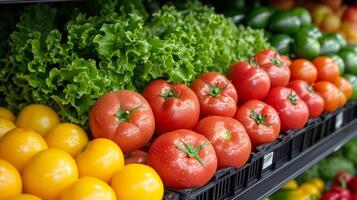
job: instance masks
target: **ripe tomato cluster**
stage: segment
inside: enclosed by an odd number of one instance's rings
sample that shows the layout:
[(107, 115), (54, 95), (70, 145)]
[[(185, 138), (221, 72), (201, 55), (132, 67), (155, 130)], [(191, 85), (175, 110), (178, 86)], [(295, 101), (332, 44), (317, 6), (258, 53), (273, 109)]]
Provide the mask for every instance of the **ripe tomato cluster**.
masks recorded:
[(309, 119), (320, 116), (323, 111), (331, 112), (344, 105), (351, 94), (351, 86), (347, 80), (340, 77), (337, 65), (334, 61), (327, 57), (318, 57), (312, 62), (301, 59), (291, 61), (288, 57), (282, 56), (272, 50), (268, 49), (254, 55), (249, 61), (237, 61), (230, 68), (226, 76), (218, 72), (207, 72), (196, 79), (190, 87), (180, 83), (172, 83), (162, 80), (156, 80), (150, 83), (144, 90), (142, 95), (136, 92), (127, 90), (115, 91), (105, 95), (98, 100), (90, 111), (89, 122), (90, 128), (94, 137), (104, 137), (115, 141), (126, 154), (126, 163), (146, 163), (155, 169), (162, 179), (165, 186), (174, 189), (179, 189), (203, 186), (213, 177), (217, 169), (227, 167), (241, 167), (245, 165), (251, 153), (257, 146), (275, 141), (281, 132), (303, 128)]

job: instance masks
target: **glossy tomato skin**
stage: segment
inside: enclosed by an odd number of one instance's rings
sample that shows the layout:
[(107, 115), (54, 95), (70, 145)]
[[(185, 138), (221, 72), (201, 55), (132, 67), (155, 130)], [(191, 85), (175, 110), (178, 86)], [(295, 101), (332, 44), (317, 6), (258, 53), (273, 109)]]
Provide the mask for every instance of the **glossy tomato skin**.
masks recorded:
[[(153, 143), (149, 150), (147, 161), (149, 166), (153, 167), (160, 176), (165, 186), (174, 189), (180, 189), (204, 186), (213, 176), (217, 168), (217, 159), (215, 151), (213, 147), (209, 142), (209, 140), (202, 135), (186, 129), (181, 129), (166, 133), (165, 133), (158, 137)], [(187, 156), (189, 155), (178, 148), (185, 148), (184, 144), (188, 145), (192, 145), (195, 149), (201, 146), (205, 146), (198, 152), (198, 156), (203, 160), (201, 164), (198, 159)]]
[(282, 86), (286, 86), (288, 83), (290, 79), (290, 70), (287, 64), (288, 61), (281, 58), (279, 54), (275, 51), (268, 49), (266, 49), (254, 55), (253, 58), (261, 68), (265, 70), (268, 75), (269, 75), (271, 83), (271, 87)]
[(218, 168), (231, 167), (241, 168), (248, 160), (251, 152), (251, 143), (248, 135), (242, 124), (233, 118), (227, 117), (213, 116), (209, 116), (199, 121), (194, 130), (198, 133), (204, 135), (207, 139), (211, 141), (216, 153), (218, 161)]
[(228, 72), (227, 77), (231, 80), (237, 91), (240, 101), (243, 102), (252, 99), (262, 99), (266, 96), (269, 91), (271, 84), (270, 79), (267, 73), (262, 69), (258, 67), (255, 67), (244, 61), (238, 61), (231, 66)]
[(147, 153), (145, 151), (137, 150), (132, 152), (131, 152), (125, 155), (125, 165), (130, 164), (136, 163), (139, 164), (146, 164), (147, 160)]
[(200, 113), (200, 108), (199, 101), (197, 97), (193, 91), (188, 87), (183, 84), (172, 84), (162, 80), (155, 80), (148, 85), (144, 90), (143, 95), (147, 100), (151, 106), (155, 117), (156, 133), (160, 135), (166, 132), (179, 129), (192, 129), (199, 119)]
[(324, 106), (324, 111), (327, 112), (332, 112), (336, 110), (341, 104), (341, 97), (339, 91), (335, 85), (327, 81), (322, 81), (318, 82), (313, 86), (315, 91), (323, 98), (325, 103)]
[(129, 152), (143, 147), (151, 138), (155, 129), (155, 121), (153, 113), (148, 103), (141, 95), (136, 92), (128, 90), (122, 90), (109, 93), (103, 96), (95, 103), (90, 112), (89, 117), (89, 121), (90, 129), (94, 138), (102, 137), (110, 139), (117, 143), (124, 152)]
[(309, 60), (303, 59), (295, 59), (290, 66), (291, 74), (291, 80), (303, 80), (309, 83), (310, 84), (314, 83), (317, 79), (317, 70), (313, 64)]
[(252, 143), (255, 147), (266, 143), (270, 143), (274, 141), (278, 138), (280, 132), (281, 126), (279, 115), (273, 107), (261, 101), (257, 100), (250, 100), (241, 105), (237, 111), (235, 118), (242, 123), (248, 134)]
[(237, 109), (237, 105), (238, 97), (236, 90), (231, 82), (222, 74), (218, 72), (207, 72), (202, 75), (198, 78), (192, 83), (191, 88), (197, 96), (200, 103), (200, 113), (202, 118), (208, 116), (216, 115), (226, 117), (233, 117)]
[(304, 127), (308, 120), (309, 114), (308, 108), (304, 101), (297, 95), (295, 91), (289, 88), (283, 87), (276, 87), (271, 89), (266, 98), (265, 97), (265, 102), (273, 107), (279, 114), (281, 122), (281, 130), (284, 131), (296, 129), (300, 129)]
[(317, 81), (328, 81), (332, 82), (337, 78), (339, 77), (339, 68), (337, 64), (333, 59), (326, 56), (319, 56), (313, 60), (313, 63), (317, 70), (318, 74)]
[(324, 102), (323, 98), (314, 91), (312, 86), (309, 85), (306, 81), (300, 80), (295, 80), (291, 82), (290, 82), (287, 87), (293, 89), (306, 104), (308, 106), (309, 112), (309, 117), (311, 118), (315, 118), (320, 116), (323, 111), (324, 107)]

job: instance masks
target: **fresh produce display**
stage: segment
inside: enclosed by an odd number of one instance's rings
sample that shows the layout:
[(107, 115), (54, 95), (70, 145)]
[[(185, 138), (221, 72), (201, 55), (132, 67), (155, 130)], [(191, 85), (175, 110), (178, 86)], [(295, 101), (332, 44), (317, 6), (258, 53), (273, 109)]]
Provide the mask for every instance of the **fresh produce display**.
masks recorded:
[[(164, 6), (153, 13), (148, 13), (140, 6), (130, 6), (114, 1), (98, 1), (92, 8), (96, 14), (94, 15), (81, 11), (58, 10), (45, 4), (35, 5), (26, 7), (20, 18), (15, 30), (11, 33), (8, 40), (9, 52), (2, 56), (0, 93), (13, 111), (19, 111), (24, 105), (35, 102), (48, 105), (57, 111), (63, 120), (82, 125), (87, 124), (88, 112), (97, 99), (110, 91), (122, 89), (135, 89), (139, 91), (148, 83), (155, 79), (161, 78), (173, 82), (182, 82), (189, 83), (204, 72), (209, 71), (215, 71), (226, 72), (231, 63), (239, 59), (247, 59), (253, 54), (269, 47), (262, 30), (254, 30), (241, 26), (237, 27), (230, 19), (215, 13), (213, 9), (198, 2), (190, 2), (177, 8), (173, 6)], [(62, 26), (56, 22), (56, 18), (64, 15), (71, 16)], [(120, 11), (120, 6), (124, 6), (125, 12)], [(149, 15), (150, 19), (146, 20)]]
[[(0, 27), (8, 27), (0, 35), (0, 127), (0, 173), (5, 175), (7, 179), (0, 179), (0, 199), (46, 199), (160, 200), (171, 195), (184, 199), (192, 195), (196, 198), (227, 199), (253, 182), (270, 176), (272, 171), (288, 166), (290, 161), (298, 158), (311, 147), (320, 145), (325, 138), (340, 137), (354, 120), (357, 96), (357, 47), (352, 44), (354, 40), (347, 23), (353, 24), (356, 17), (354, 7), (340, 6), (341, 2), (321, 1), (329, 7), (290, 0), (253, 1), (235, 0), (230, 11), (238, 10), (231, 18), (222, 14), (217, 2), (205, 5), (197, 0), (180, 1), (140, 1), (92, 0), (85, 6), (74, 3), (65, 8), (53, 4), (39, 4), (26, 6)], [(269, 197), (270, 200), (354, 199), (357, 195), (357, 178), (350, 175), (357, 172), (357, 148), (355, 138), (350, 143), (297, 178)], [(332, 9), (346, 21), (341, 23), (327, 9)], [(202, 196), (196, 196), (200, 193), (207, 192)]]

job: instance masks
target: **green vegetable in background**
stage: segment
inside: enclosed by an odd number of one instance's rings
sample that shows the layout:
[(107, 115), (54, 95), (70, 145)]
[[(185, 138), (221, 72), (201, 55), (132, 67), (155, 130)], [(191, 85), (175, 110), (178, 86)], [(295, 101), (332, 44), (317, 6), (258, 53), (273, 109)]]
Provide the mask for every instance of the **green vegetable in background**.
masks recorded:
[(345, 51), (349, 51), (357, 53), (357, 46), (355, 45), (349, 44), (347, 45), (341, 50)]
[[(357, 166), (357, 137), (355, 137), (345, 145), (343, 146), (342, 151), (346, 158), (352, 162), (355, 166), (356, 168)], [(357, 89), (357, 77), (354, 86), (356, 91)], [(357, 95), (354, 96), (357, 97)], [(355, 94), (357, 94), (356, 92)]]
[(257, 7), (259, 8), (252, 9), (248, 14), (246, 18), (246, 24), (251, 27), (254, 28), (266, 28), (272, 15), (274, 14), (275, 10), (274, 8), (268, 7)]
[(346, 39), (340, 34), (338, 33), (328, 33), (326, 34), (334, 38), (339, 42), (341, 49), (345, 47), (346, 47), (347, 43)]
[(353, 174), (355, 173), (355, 169), (353, 163), (345, 158), (341, 156), (330, 156), (319, 162), (319, 177), (324, 180), (331, 180), (337, 173), (341, 171), (345, 171), (350, 173)]
[(295, 37), (294, 49), (296, 54), (300, 57), (311, 59), (312, 59), (319, 55), (320, 53), (320, 48), (321, 48), (318, 40), (307, 35), (303, 33), (301, 34), (297, 34)]
[(319, 42), (321, 47), (320, 51), (320, 55), (325, 55), (329, 54), (338, 53), (340, 50), (340, 43), (334, 36), (326, 34), (323, 35), (323, 36), (319, 38)]
[(272, 31), (278, 33), (283, 33), (287, 34), (292, 35), (298, 32), (301, 25), (300, 19), (298, 15), (288, 10), (283, 10), (285, 11), (278, 11), (271, 17), (269, 26)]
[(121, 4), (116, 1), (107, 0), (100, 3), (97, 14), (92, 16), (78, 10), (74, 12), (63, 28), (56, 23), (57, 10), (45, 4), (27, 6), (16, 29), (9, 37), (9, 55), (0, 67), (0, 94), (4, 96), (9, 107), (14, 111), (18, 111), (23, 106), (30, 103), (41, 103), (52, 107), (59, 113), (63, 120), (83, 125), (87, 123), (89, 109), (98, 98), (109, 91), (123, 89), (134, 89), (139, 91), (149, 82), (154, 79), (161, 78), (174, 82), (183, 82), (188, 84), (200, 74), (209, 70), (225, 72), (231, 63), (238, 59), (248, 59), (252, 54), (270, 47), (264, 38), (263, 31), (242, 27), (237, 27), (230, 19), (215, 13), (213, 9), (196, 2), (190, 2), (186, 4), (179, 10), (172, 6), (164, 6), (150, 16), (150, 20), (146, 22), (146, 16), (151, 14), (143, 12), (142, 7)]
[(302, 35), (304, 34), (309, 36), (310, 37), (317, 39), (321, 37), (322, 37), (322, 33), (319, 28), (314, 25), (315, 24), (309, 24), (311, 25), (303, 26), (300, 30), (299, 28), (299, 32), (296, 34), (302, 34)]
[[(356, 100), (357, 100), (357, 76), (350, 74), (345, 74), (344, 77), (348, 79), (352, 86), (352, 94), (351, 99)], [(357, 165), (356, 166), (357, 168)]]
[(292, 12), (299, 17), (302, 28), (304, 26), (306, 26), (310, 25), (312, 20), (309, 12), (307, 9), (301, 7), (297, 7), (291, 10), (291, 12)]
[(289, 35), (283, 34), (277, 34), (273, 36), (269, 39), (270, 44), (281, 54), (288, 55), (289, 55), (292, 47), (293, 41), (293, 37), (292, 39)]
[(339, 56), (343, 59), (345, 64), (346, 72), (349, 73), (356, 75), (357, 75), (357, 53), (352, 51), (343, 50), (343, 51), (339, 53)]
[(329, 54), (328, 57), (332, 58), (337, 64), (339, 68), (340, 75), (343, 75), (345, 71), (345, 67), (343, 59), (338, 55), (336, 54)]

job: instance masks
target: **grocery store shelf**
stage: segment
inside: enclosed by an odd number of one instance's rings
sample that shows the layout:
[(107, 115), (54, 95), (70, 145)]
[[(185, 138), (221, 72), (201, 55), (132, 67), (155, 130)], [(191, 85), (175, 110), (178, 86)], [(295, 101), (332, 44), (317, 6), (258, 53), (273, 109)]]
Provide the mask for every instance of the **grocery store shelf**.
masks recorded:
[(67, 2), (80, 1), (82, 0), (0, 0), (0, 4), (12, 4), (29, 3), (40, 3), (57, 2)]
[(330, 154), (337, 150), (346, 143), (353, 137), (357, 136), (357, 119), (355, 119), (349, 123), (336, 131), (308, 149), (292, 159), (274, 171), (266, 177), (262, 177), (259, 181), (249, 186), (245, 189), (230, 197), (225, 199), (241, 200), (254, 199), (260, 200), (270, 195), (279, 189), (290, 180), (293, 179), (306, 170), (323, 159)]

